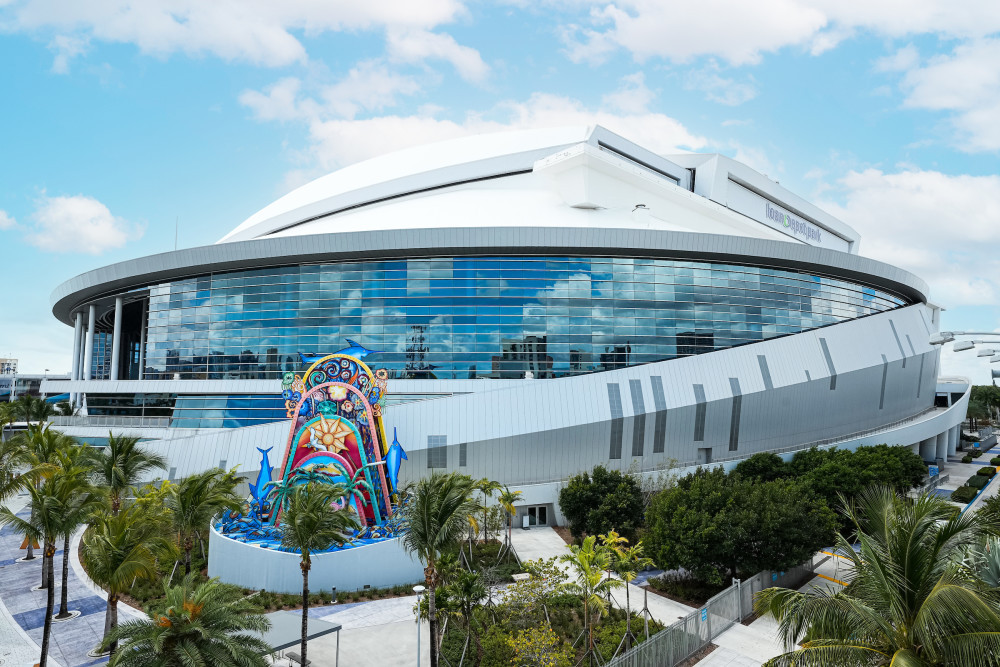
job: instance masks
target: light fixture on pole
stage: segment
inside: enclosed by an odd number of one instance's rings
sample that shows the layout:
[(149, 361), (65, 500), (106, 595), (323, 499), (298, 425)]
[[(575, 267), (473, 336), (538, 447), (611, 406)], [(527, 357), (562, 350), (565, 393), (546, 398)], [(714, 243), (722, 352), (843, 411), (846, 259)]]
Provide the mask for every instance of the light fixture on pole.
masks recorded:
[(984, 348), (977, 351), (977, 357), (990, 357), (996, 354), (995, 350), (988, 348)]
[(425, 587), (421, 585), (415, 585), (412, 590), (416, 593), (418, 598), (417, 611), (417, 667), (420, 667), (421, 653), (420, 643), (421, 637), (421, 609), (422, 595), (425, 591)]
[(972, 341), (959, 341), (954, 344), (953, 350), (957, 352), (964, 351), (975, 348), (975, 343)]
[(995, 363), (1000, 362), (1000, 354), (995, 354), (994, 356), (990, 357), (989, 361), (991, 362), (989, 363)]

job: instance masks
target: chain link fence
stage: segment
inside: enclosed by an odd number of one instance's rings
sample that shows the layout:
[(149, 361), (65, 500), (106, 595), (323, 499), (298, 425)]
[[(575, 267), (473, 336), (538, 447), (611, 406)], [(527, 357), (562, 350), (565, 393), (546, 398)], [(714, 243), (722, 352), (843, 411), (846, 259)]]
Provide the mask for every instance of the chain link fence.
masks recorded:
[(604, 667), (674, 667), (704, 647), (720, 634), (753, 613), (753, 600), (756, 593), (771, 587), (792, 587), (800, 585), (814, 573), (814, 562), (811, 560), (791, 570), (783, 572), (763, 571), (744, 581), (734, 580), (733, 585), (710, 599), (706, 605), (657, 633), (641, 644), (606, 663)]

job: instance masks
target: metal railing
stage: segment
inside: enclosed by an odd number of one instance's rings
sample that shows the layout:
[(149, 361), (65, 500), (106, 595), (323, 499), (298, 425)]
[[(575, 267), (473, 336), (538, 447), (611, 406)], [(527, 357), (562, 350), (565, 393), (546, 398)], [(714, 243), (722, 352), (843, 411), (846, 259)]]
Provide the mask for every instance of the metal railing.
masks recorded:
[(732, 626), (753, 613), (753, 597), (762, 590), (772, 587), (801, 584), (803, 578), (814, 573), (814, 562), (811, 560), (786, 572), (763, 571), (744, 581), (734, 580), (733, 585), (710, 599), (704, 606), (652, 636), (647, 640), (606, 663), (604, 667), (673, 667), (686, 660)]
[(165, 428), (170, 426), (171, 417), (146, 417), (112, 416), (94, 415), (88, 416), (79, 415), (75, 416), (54, 416), (50, 420), (53, 426), (80, 426), (103, 427), (154, 427)]

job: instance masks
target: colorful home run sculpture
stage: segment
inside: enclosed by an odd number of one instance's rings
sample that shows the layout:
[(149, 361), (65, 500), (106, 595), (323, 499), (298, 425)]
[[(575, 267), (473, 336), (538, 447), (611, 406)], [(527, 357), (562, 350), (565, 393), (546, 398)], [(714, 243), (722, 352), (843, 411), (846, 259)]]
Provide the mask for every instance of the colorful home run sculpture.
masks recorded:
[(374, 353), (349, 340), (350, 347), (328, 356), (299, 355), (309, 365), (303, 374), (286, 373), (282, 384), (287, 413), (292, 422), (277, 480), (268, 455), (272, 448), (262, 449), (261, 469), (255, 483), (250, 485), (251, 494), (245, 513), (229, 513), (218, 525), (222, 533), (235, 539), (258, 542), (267, 547), (274, 547), (279, 539), (280, 512), (284, 501), (295, 486), (306, 483), (339, 484), (347, 490), (339, 502), (358, 514), (362, 526), (349, 546), (395, 536), (400, 528), (394, 513), (398, 500), (397, 488), (399, 467), (406, 456), (394, 433), (392, 447), (387, 446), (381, 418), (388, 376), (384, 368), (373, 372), (360, 358)]

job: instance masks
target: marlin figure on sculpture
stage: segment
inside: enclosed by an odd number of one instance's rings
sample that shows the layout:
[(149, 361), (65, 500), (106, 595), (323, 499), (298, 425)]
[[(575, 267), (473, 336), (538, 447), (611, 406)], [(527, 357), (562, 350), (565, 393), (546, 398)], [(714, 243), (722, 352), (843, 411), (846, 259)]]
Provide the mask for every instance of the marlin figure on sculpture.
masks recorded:
[(388, 451), (385, 459), (388, 477), (394, 491), (398, 489), (397, 481), (398, 473), (402, 460), (408, 460), (406, 453), (398, 442), (396, 429), (394, 426), (394, 440)]
[[(370, 350), (350, 339), (345, 339), (350, 346), (340, 350), (332, 354), (338, 354), (353, 357), (357, 359), (362, 359), (371, 354), (382, 352), (377, 350)], [(300, 352), (299, 355), (304, 364), (313, 364), (329, 356), (329, 354), (318, 355), (312, 354), (305, 354)]]

